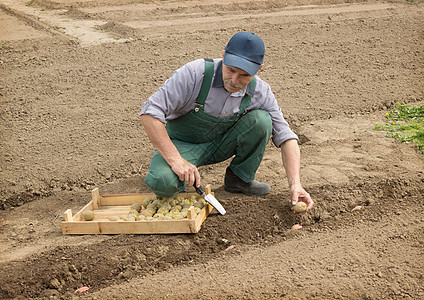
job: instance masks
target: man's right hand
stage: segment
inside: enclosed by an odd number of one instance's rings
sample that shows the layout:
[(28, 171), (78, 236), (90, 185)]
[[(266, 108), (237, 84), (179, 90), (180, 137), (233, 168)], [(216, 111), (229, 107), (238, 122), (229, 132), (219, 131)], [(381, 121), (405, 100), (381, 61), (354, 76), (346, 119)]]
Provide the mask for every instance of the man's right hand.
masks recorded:
[(194, 182), (196, 182), (198, 188), (200, 185), (200, 174), (196, 166), (187, 161), (181, 157), (181, 158), (171, 163), (170, 164), (171, 167), (173, 171), (178, 177), (180, 181), (182, 181), (187, 182), (188, 186), (193, 186)]

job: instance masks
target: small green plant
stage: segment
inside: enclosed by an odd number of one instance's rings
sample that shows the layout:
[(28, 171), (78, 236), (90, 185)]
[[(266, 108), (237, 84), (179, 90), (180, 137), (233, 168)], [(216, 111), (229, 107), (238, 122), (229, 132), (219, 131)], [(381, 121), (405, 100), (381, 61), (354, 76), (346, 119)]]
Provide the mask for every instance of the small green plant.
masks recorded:
[(27, 2), (26, 5), (27, 6), (31, 6), (33, 4), (34, 0), (31, 0)]
[(387, 131), (386, 136), (397, 139), (402, 142), (411, 142), (416, 143), (420, 152), (424, 154), (424, 105), (418, 106), (410, 106), (397, 103), (397, 109), (393, 109), (386, 113), (386, 122), (383, 124), (375, 124), (374, 130)]

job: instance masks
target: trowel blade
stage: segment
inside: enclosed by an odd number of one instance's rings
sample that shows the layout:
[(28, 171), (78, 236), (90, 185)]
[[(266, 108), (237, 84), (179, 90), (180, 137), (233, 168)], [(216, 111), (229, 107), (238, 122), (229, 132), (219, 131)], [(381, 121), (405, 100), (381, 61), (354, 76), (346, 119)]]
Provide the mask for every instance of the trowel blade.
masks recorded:
[(204, 199), (209, 203), (222, 215), (223, 215), (227, 212), (226, 211), (217, 199), (211, 194), (206, 194), (208, 195), (204, 195)]

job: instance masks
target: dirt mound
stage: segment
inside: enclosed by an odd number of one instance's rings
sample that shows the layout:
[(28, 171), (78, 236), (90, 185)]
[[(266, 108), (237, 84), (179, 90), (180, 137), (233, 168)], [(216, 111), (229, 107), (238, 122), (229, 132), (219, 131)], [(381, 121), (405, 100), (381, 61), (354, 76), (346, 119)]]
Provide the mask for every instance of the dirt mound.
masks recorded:
[(123, 24), (118, 24), (114, 22), (108, 22), (103, 25), (99, 26), (99, 30), (105, 31), (109, 31), (119, 35), (123, 37), (131, 36), (135, 36), (136, 34), (136, 30), (128, 26), (122, 25)]

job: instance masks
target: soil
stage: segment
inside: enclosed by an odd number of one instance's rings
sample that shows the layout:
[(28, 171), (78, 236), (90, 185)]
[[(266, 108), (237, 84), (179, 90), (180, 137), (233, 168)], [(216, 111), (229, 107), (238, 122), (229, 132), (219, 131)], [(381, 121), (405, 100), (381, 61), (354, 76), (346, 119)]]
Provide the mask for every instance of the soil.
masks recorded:
[[(374, 124), (384, 122), (386, 112), (398, 104), (423, 105), (424, 54), (424, 5), (422, 1), (298, 0), (226, 1), (70, 0), (0, 0), (0, 94), (1, 98), (0, 149), (0, 242), (0, 298), (181, 299), (424, 299), (424, 213), (424, 157), (413, 144), (401, 143), (374, 129)], [(302, 159), (302, 183), (316, 203), (310, 212), (301, 216), (293, 214), (290, 209), (288, 188), (279, 150), (270, 143), (255, 179), (271, 184), (272, 192), (265, 197), (251, 197), (224, 192), (223, 177), (228, 162), (200, 168), (203, 184), (209, 184), (228, 213), (224, 216), (214, 213), (205, 220), (199, 233), (183, 235), (63, 235), (61, 227), (65, 210), (78, 211), (91, 199), (91, 189), (99, 187), (101, 194), (150, 193), (144, 181), (153, 149), (137, 117), (141, 104), (179, 67), (193, 59), (220, 57), (227, 41), (236, 31), (253, 31), (266, 43), (265, 66), (258, 75), (270, 84), (291, 127), (300, 136)], [(81, 293), (74, 291), (83, 286), (92, 288)], [(292, 226), (301, 223), (303, 228), (292, 231)]]

